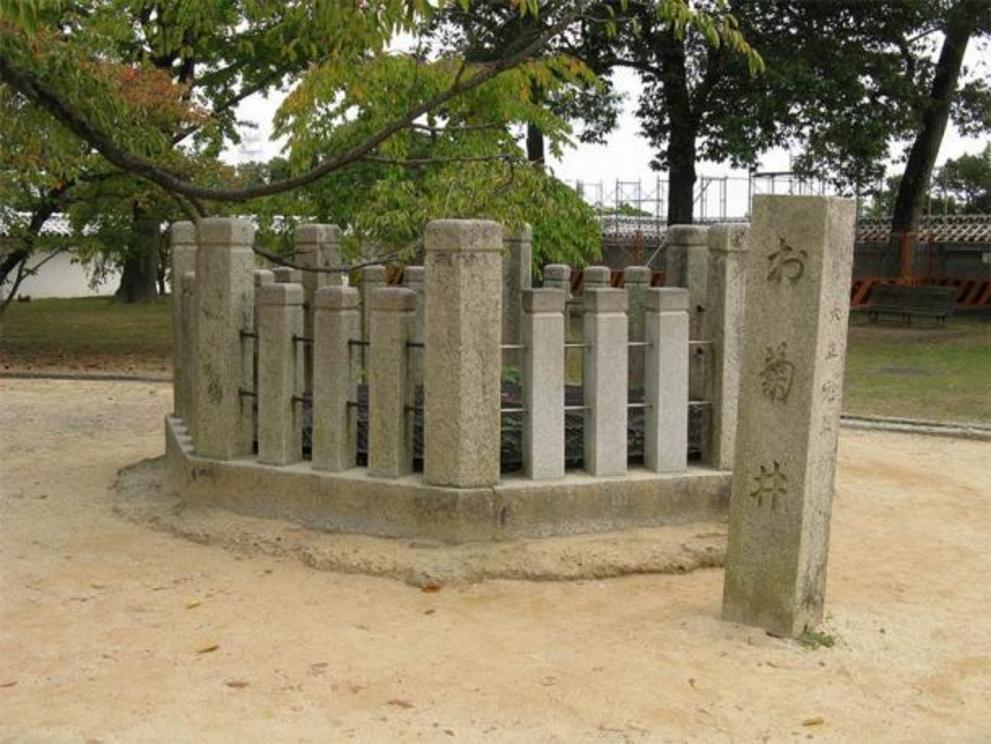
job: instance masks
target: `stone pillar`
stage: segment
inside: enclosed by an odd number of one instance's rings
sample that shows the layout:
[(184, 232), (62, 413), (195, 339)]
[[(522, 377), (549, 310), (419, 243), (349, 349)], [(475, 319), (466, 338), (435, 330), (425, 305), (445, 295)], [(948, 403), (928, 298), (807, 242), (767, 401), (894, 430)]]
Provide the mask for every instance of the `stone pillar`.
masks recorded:
[(584, 441), (584, 462), (586, 471), (595, 476), (609, 476), (625, 474), (627, 466), (627, 430), (628, 328), (626, 291), (620, 289), (586, 288), (584, 296), (584, 318), (583, 393), (585, 410)]
[(284, 283), (301, 284), (303, 279), (303, 273), (301, 270), (283, 266), (279, 266), (272, 269), (273, 278), (275, 283)]
[(302, 393), (302, 371), (300, 344), (293, 338), (301, 336), (303, 328), (303, 287), (298, 283), (275, 283), (259, 287), (256, 306), (258, 317), (258, 461), (265, 464), (285, 465), (300, 461), (302, 457), (302, 426), (301, 405), (295, 398)]
[(544, 288), (527, 290), (522, 293), (523, 319), (521, 343), (525, 346), (522, 371), (524, 419), (523, 436), (523, 464), (526, 475), (535, 480), (563, 478), (565, 471), (564, 404), (565, 362), (565, 307), (566, 293), (559, 289)]
[(546, 288), (558, 289), (564, 291), (566, 300), (570, 298), (571, 294), (571, 270), (570, 266), (562, 264), (547, 264), (543, 270), (543, 287)]
[(667, 228), (664, 254), (665, 258), (664, 280), (665, 286), (674, 287), (687, 287), (688, 283), (687, 273), (688, 251), (691, 246), (705, 246), (707, 239), (707, 227), (692, 225), (673, 225)]
[(425, 340), (424, 329), (424, 309), (425, 305), (424, 286), (424, 268), (420, 266), (407, 266), (404, 271), (403, 278), (403, 285), (416, 293), (416, 307), (411, 334), (411, 342), (421, 345), (410, 350), (410, 370), (411, 380), (414, 387), (423, 383), (423, 358), (424, 354), (422, 344)]
[(462, 487), (497, 485), (500, 477), (500, 410), (502, 226), (495, 222), (476, 220), (439, 220), (428, 223), (425, 233), (426, 262), (425, 321), (427, 343), (425, 351), (424, 478), (431, 485)]
[(184, 357), (184, 351), (187, 347), (187, 340), (184, 335), (186, 324), (183, 314), (184, 309), (182, 299), (182, 278), (188, 272), (194, 272), (196, 267), (196, 236), (195, 225), (191, 222), (175, 222), (170, 229), (172, 322), (173, 334), (173, 410), (175, 416), (188, 420), (188, 402), (190, 398), (192, 357)]
[(856, 209), (853, 198), (759, 195), (753, 198), (752, 253), (747, 272), (747, 314), (745, 320), (739, 418), (723, 599), (723, 618), (760, 627), (776, 635), (796, 636), (818, 624), (822, 618), (846, 342)]
[(368, 472), (374, 476), (396, 478), (412, 472), (413, 458), (413, 414), (406, 408), (414, 403), (408, 378), (408, 350), (416, 304), (415, 291), (398, 287), (379, 287), (371, 293), (371, 341), (367, 374), (369, 391)]
[(587, 267), (583, 273), (583, 292), (589, 289), (606, 288), (611, 288), (611, 269), (606, 266), (597, 265)]
[(357, 377), (350, 361), (353, 356), (348, 341), (360, 339), (360, 319), (359, 294), (356, 288), (340, 286), (328, 286), (317, 289), (314, 300), (313, 375), (312, 465), (316, 469), (337, 472), (356, 466), (357, 444), (357, 411), (348, 403), (357, 401)]
[(645, 400), (647, 407), (645, 413), (644, 458), (646, 468), (656, 472), (684, 472), (687, 466), (688, 431), (689, 338), (688, 291), (680, 288), (653, 288), (646, 291), (646, 339)]
[(361, 270), (361, 283), (360, 287), (362, 311), (362, 340), (367, 344), (361, 348), (360, 361), (363, 378), (367, 383), (368, 344), (370, 340), (371, 328), (371, 304), (370, 299), (373, 292), (378, 288), (386, 286), (387, 278), (387, 268), (381, 265), (364, 266)]
[[(195, 413), (195, 383), (197, 343), (196, 338), (196, 321), (197, 313), (195, 293), (196, 289), (196, 276), (194, 271), (187, 271), (179, 276), (173, 275), (173, 302), (181, 303), (180, 320), (180, 332), (177, 336), (176, 343), (181, 345), (173, 348), (174, 358), (178, 359), (184, 371), (183, 385), (175, 390), (182, 398), (175, 403), (177, 414), (185, 419), (188, 434), (195, 439), (194, 428), (196, 418)], [(178, 279), (178, 293), (176, 293), (176, 283)]]
[[(341, 268), (340, 246), (341, 229), (335, 225), (323, 224), (303, 224), (296, 227), (294, 234), (295, 264), (308, 269), (324, 269)], [(311, 270), (301, 272), (304, 295), (304, 326), (303, 335), (308, 338), (313, 338), (314, 306), (315, 295), (319, 288), (326, 286), (341, 286), (343, 282), (343, 273)], [(304, 379), (304, 390), (312, 391), (313, 369), (313, 350), (311, 344), (303, 347)]]
[[(645, 342), (645, 328), (646, 294), (650, 287), (651, 272), (648, 266), (631, 266), (624, 269), (624, 286), (627, 293), (628, 302), (629, 342)], [(643, 389), (645, 385), (644, 373), (645, 367), (645, 349), (641, 347), (630, 348), (629, 357), (629, 385), (631, 389)]]
[(252, 382), (252, 354), (243, 352), (241, 331), (251, 328), (253, 313), (253, 255), (254, 226), (247, 220), (231, 218), (207, 218), (197, 222), (196, 291), (196, 343), (194, 411), (195, 451), (198, 456), (216, 459), (229, 459), (251, 454), (251, 401), (240, 394), (241, 388), (249, 388)]
[[(709, 257), (707, 242), (702, 244), (692, 244), (687, 246), (685, 254), (685, 276), (689, 299), (689, 338), (694, 341), (704, 340), (702, 334), (706, 311)], [(702, 400), (705, 394), (705, 377), (708, 365), (704, 347), (695, 347), (701, 353), (693, 353), (690, 360), (689, 395), (694, 400)], [(709, 227), (704, 227), (703, 238), (708, 241)]]
[(504, 253), (502, 273), (502, 301), (503, 309), (502, 344), (519, 344), (522, 319), (521, 292), (532, 287), (532, 231), (529, 225), (524, 225), (518, 230), (504, 234)]
[(708, 465), (721, 470), (732, 470), (735, 453), (740, 369), (743, 339), (749, 228), (745, 223), (714, 225), (708, 235), (710, 263), (705, 316), (703, 324), (702, 337), (709, 343), (704, 352), (710, 363), (705, 377), (706, 387), (702, 399), (709, 402), (703, 440), (703, 459)]

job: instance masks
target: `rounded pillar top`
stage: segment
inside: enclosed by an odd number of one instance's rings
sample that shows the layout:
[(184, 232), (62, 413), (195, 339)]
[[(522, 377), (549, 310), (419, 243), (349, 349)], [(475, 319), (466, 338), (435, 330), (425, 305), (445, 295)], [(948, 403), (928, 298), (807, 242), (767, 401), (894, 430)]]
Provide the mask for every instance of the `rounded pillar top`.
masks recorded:
[(483, 252), (503, 250), (503, 226), (497, 222), (485, 220), (462, 220), (447, 219), (431, 221), (427, 224), (424, 235), (425, 250), (429, 253), (446, 252)]
[(423, 266), (406, 266), (403, 273), (403, 284), (407, 286), (420, 286), (424, 283), (425, 271)]
[(689, 307), (689, 293), (687, 289), (671, 287), (651, 288), (647, 291), (645, 304), (648, 311), (663, 312), (669, 312), (678, 311), (687, 312)]
[(705, 245), (707, 241), (708, 227), (696, 225), (672, 225), (667, 228), (667, 243), (687, 246), (694, 245)]
[(712, 226), (708, 235), (708, 246), (710, 251), (714, 251), (728, 253), (749, 251), (749, 223), (723, 223)]
[(302, 285), (294, 283), (274, 283), (262, 285), (257, 289), (256, 297), (258, 305), (302, 305), (304, 296)]
[(387, 282), (387, 270), (385, 266), (380, 264), (365, 266), (361, 268), (361, 277), (363, 282), (367, 284), (374, 283), (378, 283), (383, 284)]
[(284, 267), (280, 266), (272, 270), (275, 283), (301, 283), (303, 273), (301, 270), (290, 267)]
[(188, 221), (180, 221), (172, 224), (170, 228), (170, 241), (172, 245), (183, 244), (195, 245), (197, 237), (195, 223)]
[(372, 309), (378, 311), (394, 311), (398, 312), (416, 310), (416, 293), (411, 289), (400, 287), (381, 287), (375, 289), (371, 294), (370, 300)]
[(624, 285), (649, 285), (651, 280), (652, 273), (650, 268), (646, 266), (630, 266), (625, 268), (624, 273)]
[(342, 231), (337, 225), (329, 224), (315, 224), (309, 223), (296, 226), (294, 233), (294, 243), (297, 245), (330, 243), (336, 243), (340, 241)]
[(584, 286), (589, 287), (598, 287), (605, 288), (611, 286), (611, 277), (612, 273), (610, 268), (606, 266), (597, 265), (588, 267), (584, 271)]
[(316, 309), (335, 310), (357, 308), (360, 302), (359, 293), (356, 288), (348, 286), (327, 286), (317, 290), (314, 296), (314, 304)]
[(207, 245), (249, 247), (254, 244), (255, 226), (250, 220), (240, 218), (215, 217), (199, 219), (196, 224), (196, 237), (198, 245), (202, 247)]
[(275, 283), (275, 275), (273, 271), (265, 269), (256, 269), (253, 273), (253, 278), (254, 286), (257, 287), (267, 284)]
[(565, 281), (570, 280), (571, 272), (570, 266), (563, 264), (548, 264), (543, 269), (544, 280)]

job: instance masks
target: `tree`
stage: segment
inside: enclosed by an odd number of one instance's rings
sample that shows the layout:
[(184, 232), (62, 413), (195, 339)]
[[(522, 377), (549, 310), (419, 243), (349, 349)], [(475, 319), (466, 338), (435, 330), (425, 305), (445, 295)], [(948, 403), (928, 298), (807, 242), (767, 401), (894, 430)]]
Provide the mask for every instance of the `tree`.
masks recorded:
[(953, 214), (991, 214), (991, 143), (979, 154), (965, 154), (955, 159), (948, 160), (939, 171), (935, 180), (944, 196), (952, 205)]
[(670, 171), (668, 222), (691, 222), (697, 163), (701, 159), (752, 168), (765, 150), (780, 145), (795, 150), (794, 169), (803, 174), (829, 178), (842, 188), (860, 194), (883, 175), (891, 143), (915, 131), (917, 108), (934, 70), (929, 55), (934, 20), (942, 4), (936, 0), (905, 0), (871, 3), (849, 0), (815, 4), (798, 0), (740, 0), (723, 3), (714, 1), (695, 4), (747, 40), (757, 53), (735, 54), (691, 28), (681, 37), (657, 19), (648, 2), (612, 3), (612, 12), (630, 18), (622, 28), (634, 30), (615, 39), (591, 31), (575, 52), (596, 71), (622, 65), (637, 71), (644, 82), (638, 112), (643, 130), (657, 152), (652, 166)]
[(972, 81), (961, 90), (959, 86), (965, 53), (970, 39), (979, 34), (991, 34), (991, 8), (985, 0), (955, 0), (935, 21), (935, 27), (944, 34), (942, 46), (928, 90), (927, 99), (916, 109), (919, 122), (900, 183), (892, 218), (892, 240), (903, 243), (904, 236), (916, 230), (924, 207), (935, 162), (955, 102), (960, 101), (960, 119), (965, 128), (973, 132), (991, 130), (991, 89), (986, 80)]
[[(216, 185), (193, 181), (169, 138), (136, 118), (112, 75), (97, 74), (101, 68), (121, 66), (118, 47), (122, 42), (115, 33), (81, 34), (65, 30), (62, 18), (40, 20), (20, 11), (35, 4), (28, 0), (3, 0), (0, 9), (7, 21), (0, 25), (0, 80), (46, 110), (117, 168), (137, 174), (187, 201), (200, 213), (206, 213), (205, 201), (242, 202), (306, 186), (355, 163), (373, 158), (377, 150), (393, 136), (413, 126), (422, 117), (438, 110), (466, 92), (531, 59), (550, 40), (580, 19), (584, 4), (576, 0), (542, 4), (536, 0), (516, 0), (512, 3), (523, 16), (549, 7), (561, 12), (561, 22), (523, 34), (497, 59), (481, 64), (455, 64), (444, 88), (423, 99), (410, 98), (401, 114), (356, 138), (339, 140), (339, 149), (323, 153), (316, 162), (284, 179), (250, 186)], [(214, 31), (202, 35), (202, 44), (217, 46), (216, 65), (203, 73), (218, 81), (230, 81), (228, 48), (245, 51), (246, 64), (234, 67), (237, 82), (270, 79), (271, 60), (255, 61), (257, 45), (271, 49), (278, 60), (296, 61), (303, 51), (312, 56), (299, 78), (300, 87), (353, 74), (366, 62), (388, 56), (387, 43), (397, 32), (414, 30), (433, 10), (427, 0), (375, 0), (351, 5), (325, 0), (298, 5), (270, 2), (219, 7), (217, 14), (239, 13), (238, 22), (226, 24), (239, 32), (236, 40), (218, 39)], [(711, 24), (706, 17), (691, 10), (685, 0), (661, 0), (657, 10), (680, 29)], [(155, 38), (175, 47), (176, 26), (152, 8), (146, 16), (160, 31)], [(199, 74), (182, 37), (172, 66)], [(216, 4), (200, 0), (191, 0), (180, 7), (179, 17), (187, 10), (206, 15)], [(126, 27), (135, 21), (127, 6), (113, 8)], [(317, 106), (330, 102), (333, 88), (314, 100)], [(97, 52), (103, 55), (96, 70), (92, 61)], [(159, 47), (147, 43), (149, 54), (154, 55)]]
[[(554, 179), (540, 163), (529, 162), (513, 131), (526, 122), (537, 122), (555, 150), (570, 139), (569, 125), (531, 97), (531, 89), (538, 83), (552, 93), (589, 73), (569, 58), (559, 57), (521, 66), (462, 95), (443, 109), (443, 123), (435, 115), (388, 140), (377, 159), (348, 168), (336, 178), (323, 180), (299, 190), (256, 201), (253, 206), (261, 215), (262, 239), (275, 251), (289, 256), (292, 248), (288, 234), (297, 216), (348, 225), (344, 248), (349, 259), (386, 254), (401, 260), (413, 260), (427, 220), (464, 217), (494, 219), (513, 227), (527, 221), (533, 225), (535, 260), (580, 263), (599, 254), (601, 232), (594, 212), (574, 191)], [(443, 59), (428, 63), (400, 56), (365, 63), (360, 75), (344, 80), (317, 80), (291, 95), (277, 118), (278, 131), (290, 137), (289, 159), (241, 167), (240, 174), (247, 182), (264, 182), (292, 169), (294, 161), (304, 168), (317, 154), (337, 147), (337, 140), (358, 136), (393, 118), (410, 95), (421, 97), (447, 85), (453, 62)], [(321, 95), (325, 85), (336, 89), (335, 106), (314, 108), (306, 98)], [(346, 126), (334, 122), (343, 111), (349, 112)]]

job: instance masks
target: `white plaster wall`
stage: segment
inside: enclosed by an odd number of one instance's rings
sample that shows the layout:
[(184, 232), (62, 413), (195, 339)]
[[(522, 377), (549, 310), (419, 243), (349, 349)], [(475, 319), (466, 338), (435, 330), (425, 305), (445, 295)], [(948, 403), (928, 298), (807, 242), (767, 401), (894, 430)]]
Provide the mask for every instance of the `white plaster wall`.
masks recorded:
[[(30, 296), (34, 298), (57, 297), (74, 297), (104, 295), (112, 294), (117, 289), (120, 277), (119, 272), (110, 273), (96, 288), (91, 288), (84, 266), (75, 262), (70, 254), (59, 254), (44, 264), (36, 275), (25, 278), (18, 290), (18, 296)], [(32, 258), (32, 266), (44, 257), (37, 255)]]

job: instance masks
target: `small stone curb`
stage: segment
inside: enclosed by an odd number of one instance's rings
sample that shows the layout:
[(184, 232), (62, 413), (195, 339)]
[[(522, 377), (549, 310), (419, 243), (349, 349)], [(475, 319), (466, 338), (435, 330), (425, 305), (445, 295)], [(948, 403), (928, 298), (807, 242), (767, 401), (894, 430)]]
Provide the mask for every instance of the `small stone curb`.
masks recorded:
[(77, 374), (71, 373), (35, 372), (23, 371), (0, 371), (0, 379), (26, 379), (96, 381), (119, 382), (168, 383), (172, 382), (172, 377), (157, 377), (137, 375), (81, 373)]
[(883, 417), (841, 416), (841, 425), (850, 429), (893, 432), (966, 439), (981, 441), (991, 441), (991, 428), (978, 425)]

